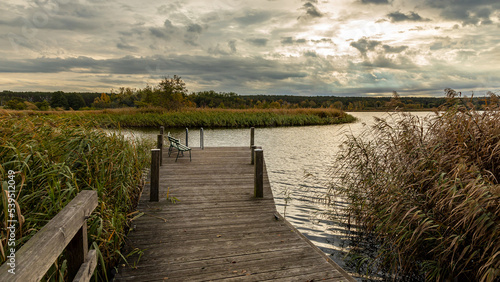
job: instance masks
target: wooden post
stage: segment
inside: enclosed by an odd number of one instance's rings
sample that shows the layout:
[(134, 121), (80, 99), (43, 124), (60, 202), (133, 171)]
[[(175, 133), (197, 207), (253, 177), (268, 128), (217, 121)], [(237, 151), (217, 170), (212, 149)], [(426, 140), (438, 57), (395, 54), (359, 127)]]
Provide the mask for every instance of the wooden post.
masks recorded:
[(68, 271), (68, 281), (72, 281), (78, 272), (81, 266), (87, 258), (88, 249), (87, 228), (86, 219), (82, 226), (68, 244), (66, 248), (67, 263)]
[(254, 150), (255, 156), (255, 165), (254, 186), (254, 196), (257, 198), (263, 198), (263, 150), (261, 149), (256, 149)]
[(159, 158), (160, 166), (162, 166), (163, 148), (163, 135), (161, 134), (160, 133), (157, 137), (157, 149), (160, 149), (160, 156)]
[(251, 129), (250, 140), (250, 147), (254, 145), (254, 144), (255, 128), (253, 127), (249, 128)]
[(188, 139), (189, 131), (187, 127), (186, 128), (186, 137), (185, 142), (187, 147), (189, 147), (188, 143)]
[(160, 134), (162, 134), (163, 136), (164, 132), (164, 126), (160, 126)]
[(150, 192), (150, 201), (153, 201), (158, 202), (159, 200), (159, 176), (160, 154), (160, 149), (152, 149), (151, 152), (152, 157), (151, 166), (151, 171)]
[(254, 145), (252, 145), (251, 148), (251, 165), (254, 165), (254, 161), (255, 157), (254, 158), (255, 154), (255, 149), (258, 147)]
[(200, 129), (200, 147), (203, 151), (204, 147), (204, 131), (202, 126)]

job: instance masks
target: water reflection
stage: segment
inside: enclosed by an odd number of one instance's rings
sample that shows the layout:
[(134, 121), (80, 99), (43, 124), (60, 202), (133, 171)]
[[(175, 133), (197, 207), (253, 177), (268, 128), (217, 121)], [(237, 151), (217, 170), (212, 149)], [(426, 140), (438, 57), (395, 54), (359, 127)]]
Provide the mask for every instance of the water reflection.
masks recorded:
[[(263, 147), (270, 182), (278, 211), (288, 219), (292, 224), (343, 268), (349, 270), (343, 261), (345, 250), (347, 235), (345, 228), (338, 222), (328, 217), (328, 207), (320, 203), (332, 176), (330, 171), (341, 144), (347, 134), (359, 135), (365, 128), (374, 123), (374, 117), (387, 118), (387, 113), (374, 112), (350, 113), (358, 118), (358, 122), (346, 125), (313, 126), (297, 127), (263, 128), (256, 128), (255, 139), (256, 145)], [(231, 146), (250, 146), (250, 131), (246, 129), (204, 129), (204, 141), (205, 147)], [(150, 130), (123, 130), (122, 134), (129, 136), (153, 138), (158, 134), (158, 129)], [(200, 135), (198, 130), (190, 128), (189, 137), (189, 146), (194, 147), (199, 146)], [(185, 143), (185, 129), (165, 129), (165, 132), (170, 131), (173, 136)], [(427, 116), (430, 112), (418, 112), (416, 116)], [(345, 205), (340, 200), (334, 204)]]

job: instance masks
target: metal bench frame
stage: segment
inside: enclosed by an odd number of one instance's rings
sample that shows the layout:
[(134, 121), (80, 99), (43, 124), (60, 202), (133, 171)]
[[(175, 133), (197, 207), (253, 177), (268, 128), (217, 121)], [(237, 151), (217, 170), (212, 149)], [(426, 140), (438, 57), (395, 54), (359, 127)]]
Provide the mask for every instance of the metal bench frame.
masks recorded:
[(180, 155), (184, 156), (182, 152), (189, 151), (190, 160), (191, 162), (191, 148), (184, 145), (180, 143), (180, 140), (171, 136), (169, 131), (168, 134), (168, 139), (170, 142), (170, 146), (168, 152), (168, 154), (169, 158), (174, 147), (178, 152), (175, 160), (176, 162), (179, 156)]

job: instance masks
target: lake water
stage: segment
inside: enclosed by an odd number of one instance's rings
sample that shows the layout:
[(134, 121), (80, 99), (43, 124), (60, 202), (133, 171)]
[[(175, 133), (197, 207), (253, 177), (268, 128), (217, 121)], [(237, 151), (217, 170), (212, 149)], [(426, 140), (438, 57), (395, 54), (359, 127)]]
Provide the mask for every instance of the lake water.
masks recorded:
[[(359, 120), (355, 123), (339, 125), (292, 127), (260, 128), (255, 128), (255, 145), (262, 146), (270, 181), (278, 211), (290, 222), (316, 245), (347, 271), (354, 274), (343, 262), (344, 250), (347, 238), (345, 230), (333, 220), (324, 215), (329, 208), (321, 203), (321, 195), (324, 194), (332, 177), (331, 169), (340, 145), (345, 139), (346, 134), (358, 135), (368, 126), (374, 122), (374, 117), (384, 118), (388, 117), (388, 113), (376, 112), (356, 112), (351, 114)], [(250, 129), (204, 129), (204, 141), (205, 147), (231, 146), (249, 146), (250, 138)], [(159, 132), (155, 130), (123, 130), (123, 134), (129, 136), (145, 136), (154, 140)], [(189, 133), (189, 147), (199, 147), (199, 129), (191, 129)], [(165, 129), (165, 133), (169, 130), (173, 136), (185, 141), (185, 130), (175, 129)], [(429, 112), (418, 112), (413, 115), (424, 116), (429, 115)]]

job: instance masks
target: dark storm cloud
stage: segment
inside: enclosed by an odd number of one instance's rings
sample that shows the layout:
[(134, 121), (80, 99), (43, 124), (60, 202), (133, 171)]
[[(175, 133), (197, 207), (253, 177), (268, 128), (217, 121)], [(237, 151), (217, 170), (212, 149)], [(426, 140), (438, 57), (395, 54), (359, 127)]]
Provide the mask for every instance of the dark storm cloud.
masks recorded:
[(279, 63), (258, 57), (247, 58), (237, 57), (226, 57), (218, 58), (206, 56), (199, 56), (179, 55), (181, 56), (155, 57), (143, 57), (139, 58), (130, 56), (117, 59), (98, 60), (87, 57), (80, 57), (63, 59), (59, 58), (48, 58), (28, 59), (20, 61), (11, 61), (0, 58), (0, 73), (52, 73), (69, 72), (107, 74), (151, 74), (151, 68), (157, 66), (163, 71), (169, 73), (196, 75), (206, 81), (217, 80), (233, 81), (235, 84), (242, 81), (254, 80), (269, 81), (281, 80), (306, 76), (299, 65)]
[(381, 43), (380, 41), (370, 40), (365, 39), (367, 38), (362, 38), (357, 41), (349, 43), (351, 44), (349, 45), (355, 48), (364, 56), (365, 56), (368, 51), (372, 51), (374, 50), (376, 46), (380, 45)]
[(402, 13), (398, 11), (390, 13), (387, 15), (391, 22), (411, 21), (429, 21), (429, 19), (422, 18), (420, 15), (414, 12), (410, 12), (407, 14)]

